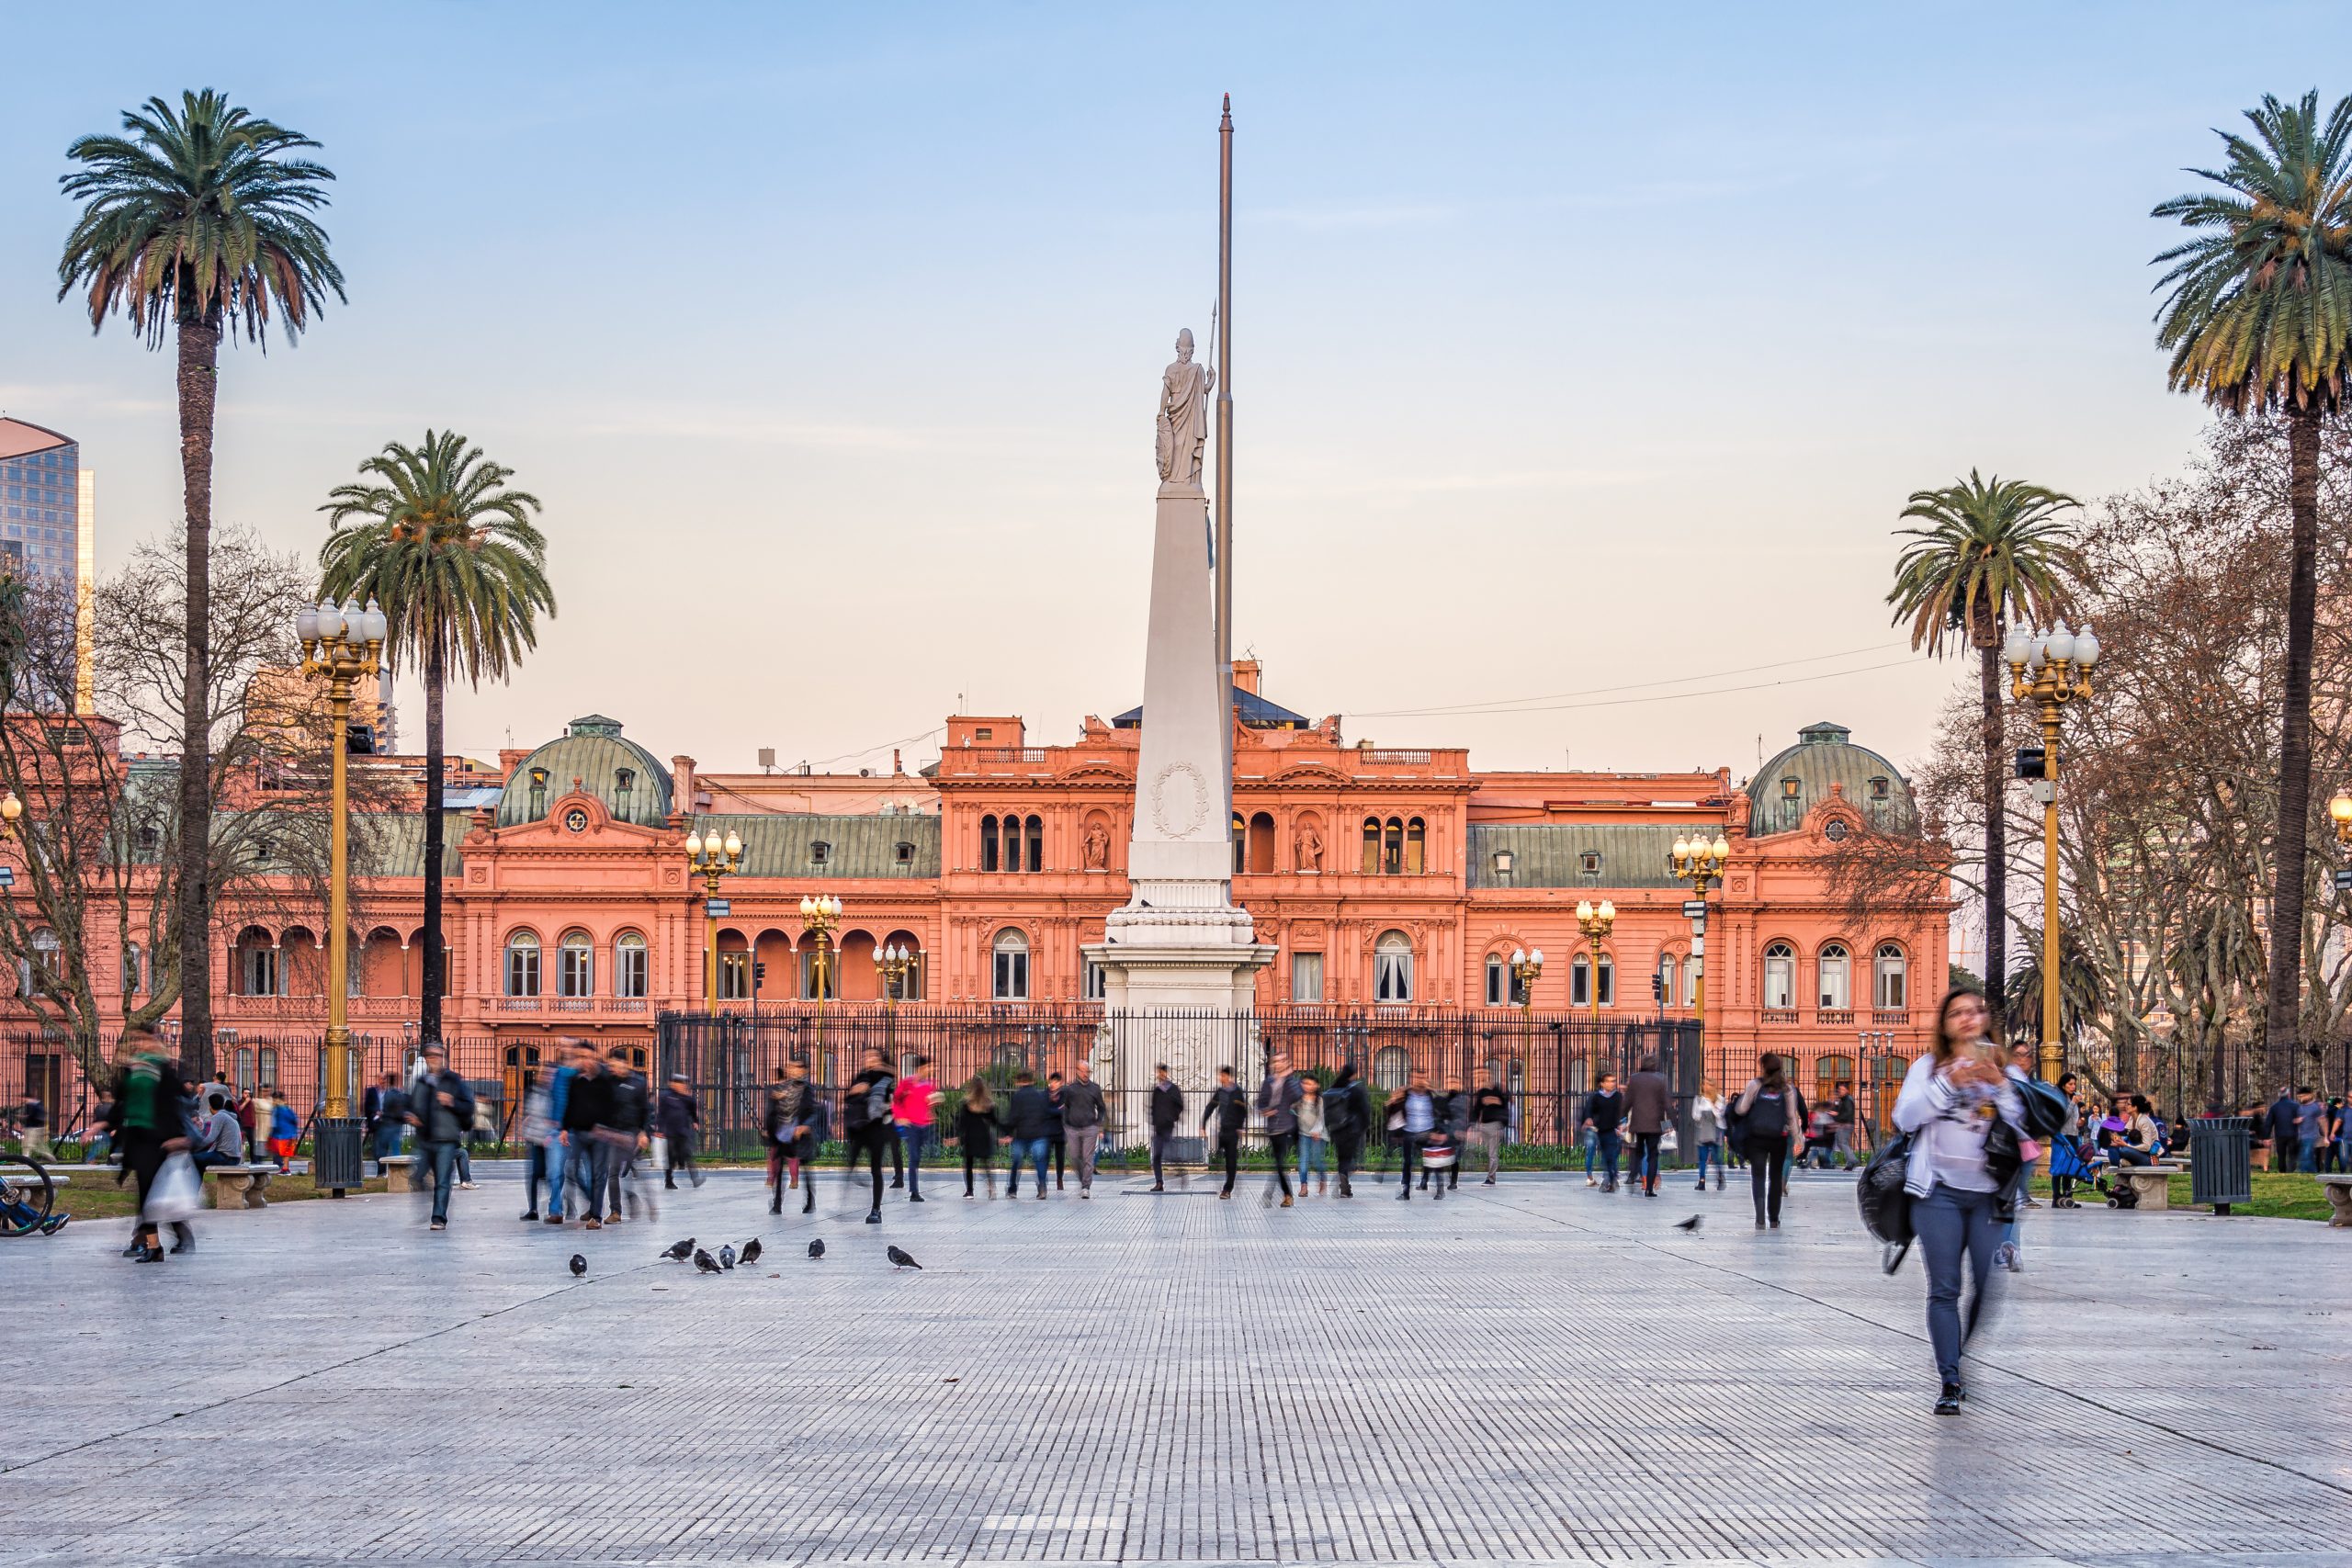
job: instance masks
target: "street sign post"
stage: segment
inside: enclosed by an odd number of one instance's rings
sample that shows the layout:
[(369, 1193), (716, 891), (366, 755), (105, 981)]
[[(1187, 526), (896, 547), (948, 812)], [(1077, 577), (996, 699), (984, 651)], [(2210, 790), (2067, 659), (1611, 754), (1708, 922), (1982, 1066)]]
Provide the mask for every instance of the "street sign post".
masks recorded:
[(724, 898), (711, 898), (707, 901), (706, 913), (710, 918), (723, 918), (731, 915), (731, 901)]

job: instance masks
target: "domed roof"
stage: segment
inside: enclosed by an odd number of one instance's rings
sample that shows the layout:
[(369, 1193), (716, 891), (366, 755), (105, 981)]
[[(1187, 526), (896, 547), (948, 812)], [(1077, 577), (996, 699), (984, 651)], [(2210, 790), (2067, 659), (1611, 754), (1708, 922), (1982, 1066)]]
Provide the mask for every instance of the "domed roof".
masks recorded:
[(1913, 799), (1906, 782), (1892, 763), (1877, 753), (1851, 742), (1848, 728), (1824, 721), (1801, 728), (1798, 742), (1763, 763), (1747, 786), (1750, 800), (1749, 833), (1758, 837), (1797, 829), (1808, 811), (1830, 797), (1832, 784), (1875, 827), (1892, 830), (1908, 829), (1914, 820)]
[(512, 773), (501, 793), (496, 816), (497, 826), (507, 827), (546, 818), (554, 800), (577, 790), (597, 797), (616, 819), (650, 827), (662, 824), (672, 809), (672, 784), (667, 771), (642, 747), (622, 737), (620, 722), (597, 714), (572, 720), (563, 737), (537, 747)]

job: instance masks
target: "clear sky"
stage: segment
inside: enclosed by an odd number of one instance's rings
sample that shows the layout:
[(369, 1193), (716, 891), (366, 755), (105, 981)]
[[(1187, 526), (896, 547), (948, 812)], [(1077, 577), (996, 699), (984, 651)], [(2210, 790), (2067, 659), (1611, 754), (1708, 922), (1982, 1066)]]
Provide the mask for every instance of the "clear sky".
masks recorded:
[[(838, 767), (926, 757), (945, 712), (1019, 713), (1047, 740), (1138, 700), (1153, 487), (1151, 409), (1177, 328), (1205, 337), (1215, 283), (1216, 110), (1230, 90), (1237, 118), (1238, 640), (1267, 661), (1269, 695), (1385, 745), (1465, 743), (1484, 766), (1733, 767), (1828, 716), (1903, 761), (1917, 755), (1952, 676), (1905, 656), (1881, 604), (1904, 495), (1977, 466), (2096, 497), (2177, 469), (2201, 415), (2163, 388), (2147, 262), (2168, 236), (2148, 215), (2261, 93), (2299, 94), (2352, 42), (2352, 13), (2326, 6), (247, 6), (219, 28), (142, 5), (12, 10), (0, 114), (0, 409), (74, 434), (100, 479), (103, 566), (180, 517), (170, 359), (54, 300), (65, 145), (149, 95), (206, 85), (318, 139), (339, 178), (328, 220), (351, 296), (296, 347), (223, 355), (215, 513), (310, 553), (324, 534), (315, 505), (380, 443), (454, 425), (543, 497), (561, 611), (511, 687), (452, 701), (451, 744), (479, 756), (601, 709), (657, 751), (748, 769), (759, 746)], [(1534, 711), (1500, 716), (1399, 712), (1535, 696)]]

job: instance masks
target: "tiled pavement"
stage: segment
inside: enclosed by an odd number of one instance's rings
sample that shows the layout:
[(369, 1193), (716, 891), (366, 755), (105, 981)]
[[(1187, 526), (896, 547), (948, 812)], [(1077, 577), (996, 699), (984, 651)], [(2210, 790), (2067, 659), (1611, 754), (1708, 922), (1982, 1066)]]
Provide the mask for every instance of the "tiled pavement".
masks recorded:
[[(290, 1204), (202, 1221), (199, 1252), (156, 1268), (120, 1261), (116, 1224), (0, 1245), (0, 1563), (344, 1562), (1461, 1562), (2006, 1559), (2173, 1568), (2199, 1560), (2352, 1566), (2352, 1235), (2285, 1222), (2037, 1211), (2029, 1217), (2029, 1269), (1980, 1343), (1965, 1416), (1934, 1419), (1917, 1262), (1883, 1279), (1842, 1179), (1800, 1181), (1784, 1231), (1756, 1234), (1742, 1192), (1604, 1198), (1576, 1179), (1523, 1178), (1402, 1205), (1384, 1188), (1283, 1212), (1244, 1197), (1128, 1195), (1107, 1175), (1094, 1200), (964, 1201), (953, 1179), (866, 1228), (827, 1172), (818, 1223), (766, 1216), (753, 1178), (723, 1174), (643, 1222), (592, 1235), (521, 1224), (511, 1172), (461, 1195), (451, 1232), (428, 1236), (409, 1199)], [(691, 1231), (707, 1242), (763, 1237), (762, 1267), (715, 1279), (654, 1259), (658, 1246)], [(924, 1270), (894, 1273), (880, 1255), (886, 1240), (912, 1250)]]

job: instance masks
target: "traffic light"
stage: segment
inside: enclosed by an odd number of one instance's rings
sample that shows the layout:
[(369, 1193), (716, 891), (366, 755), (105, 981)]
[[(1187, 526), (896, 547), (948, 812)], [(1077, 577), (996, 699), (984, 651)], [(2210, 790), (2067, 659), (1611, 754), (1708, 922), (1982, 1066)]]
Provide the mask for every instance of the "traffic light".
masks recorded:
[(1654, 1002), (1662, 1009), (1665, 1002), (1665, 982), (1662, 973), (1654, 973), (1652, 976), (1652, 987)]
[(764, 961), (759, 961), (755, 960), (753, 965), (753, 976), (755, 985), (764, 981), (766, 966)]
[(362, 723), (349, 723), (346, 727), (345, 747), (347, 755), (361, 756), (374, 755), (375, 750), (375, 737), (372, 726)]
[(2045, 776), (2046, 753), (2043, 747), (2035, 746), (2018, 749), (2015, 762), (2015, 776), (2019, 779), (2039, 780)]

